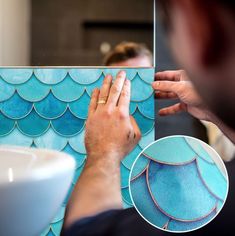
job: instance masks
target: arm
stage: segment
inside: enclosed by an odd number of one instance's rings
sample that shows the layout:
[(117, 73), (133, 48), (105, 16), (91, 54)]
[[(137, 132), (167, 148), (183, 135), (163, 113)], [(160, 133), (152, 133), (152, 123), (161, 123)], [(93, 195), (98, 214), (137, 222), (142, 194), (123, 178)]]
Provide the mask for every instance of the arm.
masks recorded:
[(196, 118), (203, 120), (209, 121), (217, 125), (220, 130), (235, 144), (235, 131), (229, 128), (212, 113), (203, 102), (202, 100), (194, 88), (192, 84), (186, 74), (183, 70), (178, 70), (176, 71), (167, 71), (156, 73), (155, 77), (156, 81), (152, 85), (155, 91), (156, 97), (160, 99), (179, 99), (180, 101), (174, 105), (164, 108), (159, 111), (159, 115), (164, 116), (168, 115), (172, 115), (182, 111), (186, 111)]
[[(134, 147), (138, 142), (141, 136), (140, 131), (134, 119), (129, 114), (130, 92), (130, 83), (126, 78), (125, 72), (122, 71), (118, 73), (117, 78), (112, 85), (112, 77), (109, 75), (105, 77), (101, 90), (95, 89), (92, 95), (86, 127), (85, 144), (87, 152), (87, 161), (84, 170), (77, 183), (70, 199), (66, 212), (64, 227), (68, 227), (76, 221), (84, 217), (94, 215), (106, 210), (122, 208), (122, 202), (120, 188), (120, 162)], [(105, 104), (101, 101), (107, 101)]]

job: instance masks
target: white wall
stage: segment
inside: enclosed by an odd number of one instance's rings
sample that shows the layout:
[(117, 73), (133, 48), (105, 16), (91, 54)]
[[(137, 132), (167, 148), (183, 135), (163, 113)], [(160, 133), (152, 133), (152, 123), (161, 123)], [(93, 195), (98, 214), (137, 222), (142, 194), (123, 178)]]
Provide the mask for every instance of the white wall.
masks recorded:
[(30, 64), (30, 0), (0, 0), (0, 66), (25, 66)]

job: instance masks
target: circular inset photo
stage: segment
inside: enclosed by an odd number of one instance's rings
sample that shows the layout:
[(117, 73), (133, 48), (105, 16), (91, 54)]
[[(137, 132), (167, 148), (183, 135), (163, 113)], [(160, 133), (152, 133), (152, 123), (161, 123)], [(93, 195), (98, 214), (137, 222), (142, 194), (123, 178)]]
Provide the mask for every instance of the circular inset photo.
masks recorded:
[(143, 150), (137, 158), (131, 169), (129, 182), (131, 199), (136, 209), (145, 220), (152, 225), (160, 229), (170, 232), (181, 233), (195, 230), (204, 226), (214, 219), (222, 208), (226, 200), (229, 186), (227, 171), (223, 162), (219, 155), (207, 144), (198, 139), (186, 136), (170, 136), (158, 140), (152, 143)]

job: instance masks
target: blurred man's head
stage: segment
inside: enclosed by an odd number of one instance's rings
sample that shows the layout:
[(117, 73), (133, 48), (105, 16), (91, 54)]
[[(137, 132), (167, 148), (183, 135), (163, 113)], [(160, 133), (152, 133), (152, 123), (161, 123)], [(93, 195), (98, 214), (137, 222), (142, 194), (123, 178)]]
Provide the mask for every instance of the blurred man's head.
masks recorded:
[(197, 89), (208, 105), (222, 120), (235, 129), (235, 3), (231, 0), (157, 0), (160, 4), (160, 14), (166, 29), (171, 47), (176, 58), (181, 65), (186, 70), (193, 81)]
[(152, 53), (150, 51), (145, 45), (132, 42), (123, 42), (119, 44), (105, 57), (104, 64), (107, 66), (120, 66), (120, 67), (124, 66), (145, 67), (151, 67), (153, 63)]

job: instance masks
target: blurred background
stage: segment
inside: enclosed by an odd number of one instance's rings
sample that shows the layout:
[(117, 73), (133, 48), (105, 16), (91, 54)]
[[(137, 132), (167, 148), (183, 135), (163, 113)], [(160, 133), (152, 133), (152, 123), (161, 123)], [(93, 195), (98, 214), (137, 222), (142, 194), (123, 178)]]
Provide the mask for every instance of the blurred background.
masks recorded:
[(134, 41), (138, 43), (144, 43), (151, 51), (153, 48), (153, 0), (69, 0), (0, 0), (0, 65), (5, 66), (24, 66), (31, 65), (36, 66), (40, 65), (55, 66), (80, 66), (101, 65), (103, 57), (117, 44), (123, 41)]

